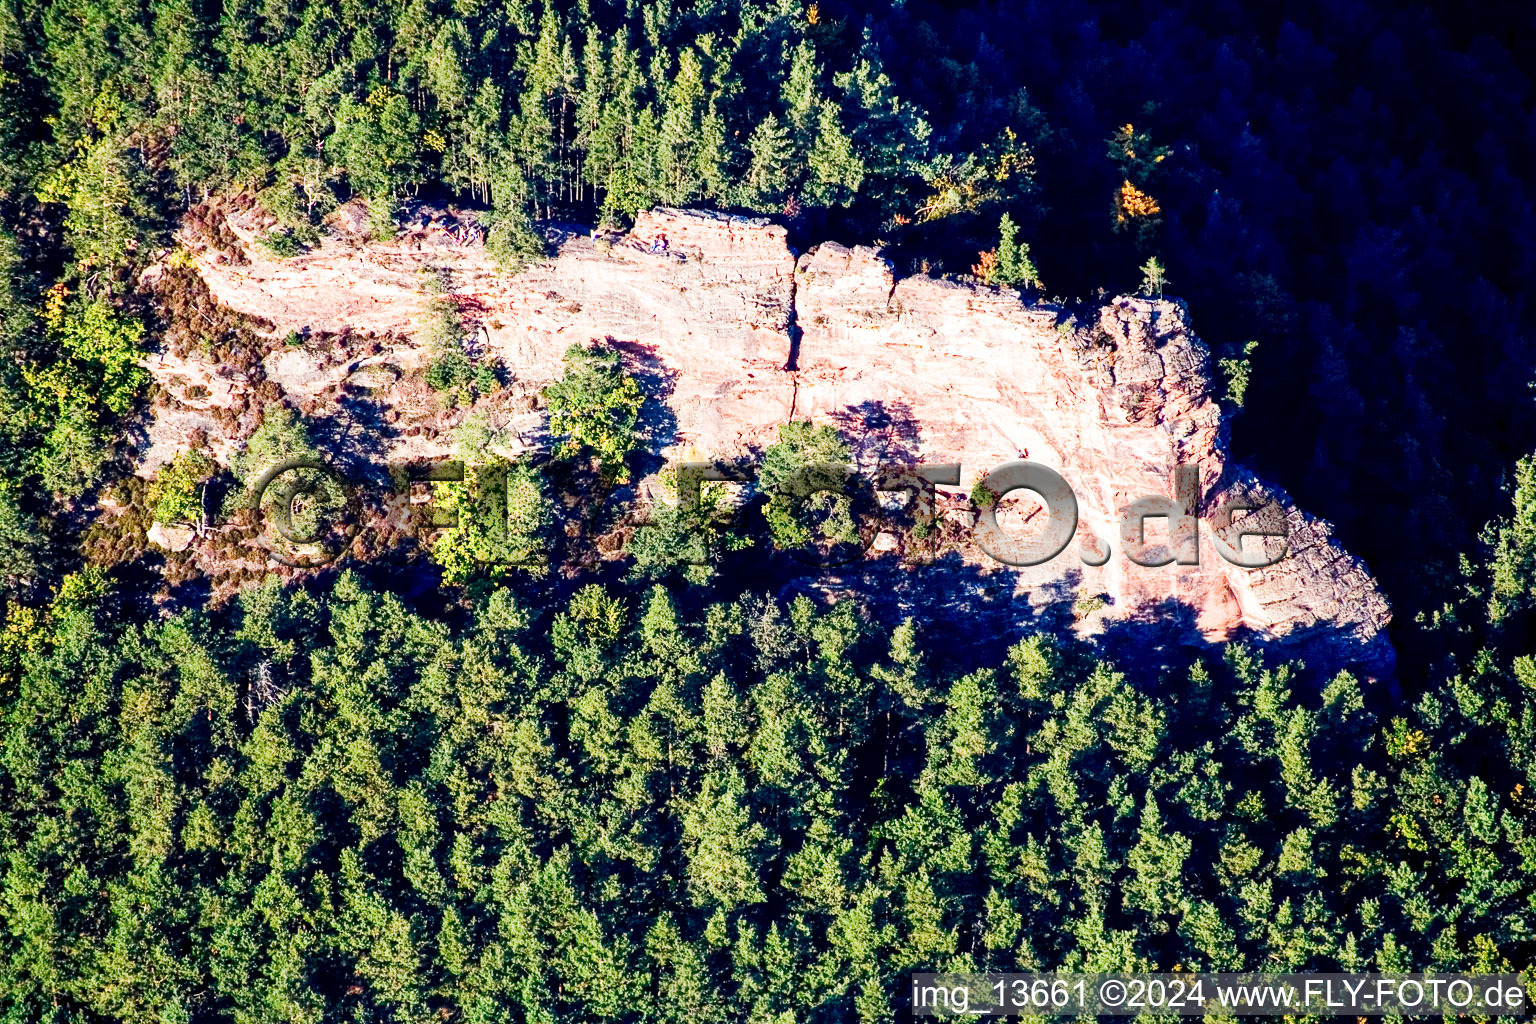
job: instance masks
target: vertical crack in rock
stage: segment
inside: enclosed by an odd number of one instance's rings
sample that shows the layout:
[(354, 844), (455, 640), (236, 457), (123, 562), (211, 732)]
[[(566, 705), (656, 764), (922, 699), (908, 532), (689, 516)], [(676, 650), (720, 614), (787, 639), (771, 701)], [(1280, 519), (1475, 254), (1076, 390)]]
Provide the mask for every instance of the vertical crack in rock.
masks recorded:
[(788, 354), (784, 369), (793, 373), (799, 369), (798, 365), (802, 333), (799, 325), (797, 305), (796, 306), (798, 285), (797, 274), (792, 272), (789, 278), (789, 292), (786, 313), (786, 332), (789, 342)]

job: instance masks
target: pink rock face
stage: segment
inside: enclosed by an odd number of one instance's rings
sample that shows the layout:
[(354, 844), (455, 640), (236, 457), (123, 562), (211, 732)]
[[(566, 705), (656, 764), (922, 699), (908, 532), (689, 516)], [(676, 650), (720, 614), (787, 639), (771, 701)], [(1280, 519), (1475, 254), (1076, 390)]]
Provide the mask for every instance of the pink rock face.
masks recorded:
[[(446, 271), (461, 311), (487, 353), (500, 357), (515, 377), (513, 389), (529, 396), (559, 374), (566, 347), (603, 338), (618, 344), (653, 396), (671, 408), (676, 428), (654, 442), (668, 458), (734, 457), (762, 449), (793, 418), (835, 423), (849, 439), (863, 468), (885, 461), (961, 462), (964, 476), (956, 498), (991, 467), (1021, 456), (1054, 468), (1073, 486), (1081, 513), (1077, 538), (1053, 561), (1030, 569), (994, 569), (999, 581), (1021, 600), (1047, 593), (1107, 597), (1107, 606), (1079, 625), (1089, 629), (1175, 602), (1192, 609), (1195, 629), (1207, 639), (1223, 639), (1244, 627), (1267, 637), (1307, 637), (1381, 666), (1391, 657), (1382, 633), (1391, 613), (1365, 566), (1338, 547), (1327, 524), (1297, 510), (1285, 494), (1228, 462), (1226, 429), (1212, 391), (1211, 359), (1181, 303), (1119, 296), (1080, 321), (1057, 307), (1026, 304), (1012, 291), (913, 277), (897, 280), (878, 250), (824, 243), (795, 258), (782, 228), (758, 219), (666, 209), (642, 213), (629, 235), (608, 242), (581, 235), (562, 242), (558, 256), (515, 276), (498, 275), (478, 241), (348, 245), (329, 239), (312, 253), (276, 262), (248, 244), (249, 265), (231, 266), (204, 252), (197, 263), (214, 296), (236, 310), (271, 320), (276, 329), (412, 333), (426, 307), (422, 271)], [(1118, 526), (1123, 508), (1146, 495), (1171, 495), (1174, 467), (1196, 465), (1201, 489), (1199, 564), (1143, 567), (1126, 558)], [(1285, 517), (1290, 536), (1287, 555), (1268, 569), (1240, 569), (1217, 555), (1210, 516), (1233, 494), (1258, 496)], [(268, 360), (267, 373), (289, 393), (314, 396), (358, 367), (319, 367)], [(385, 355), (407, 370), (423, 359), (407, 340)], [(1084, 564), (1095, 538), (1112, 549), (1102, 566)], [(971, 549), (964, 558), (994, 571), (986, 555)], [(1164, 537), (1162, 520), (1149, 521), (1148, 540)], [(247, 241), (255, 230), (234, 220), (230, 226)], [(539, 413), (524, 411), (527, 429), (537, 430)], [(1249, 537), (1246, 550), (1277, 543)], [(434, 454), (413, 441), (412, 455)]]
[[(1168, 601), (1190, 606), (1206, 639), (1225, 639), (1242, 626), (1275, 638), (1318, 630), (1370, 646), (1390, 618), (1387, 603), (1363, 564), (1337, 547), (1328, 525), (1298, 510), (1284, 493), (1227, 464), (1227, 435), (1212, 390), (1209, 352), (1189, 328), (1187, 311), (1181, 303), (1120, 296), (1098, 310), (1096, 321), (1063, 324), (1055, 308), (1023, 305), (1014, 293), (915, 277), (897, 281), (877, 251), (825, 243), (799, 258), (795, 302), (799, 327), (797, 414), (816, 419), (882, 403), (919, 424), (922, 454), (979, 471), (1024, 454), (1059, 471), (1072, 486), (1079, 502), (1079, 540), (1045, 567), (1055, 574), (1080, 573), (1079, 592), (1110, 595), (1114, 615), (1128, 616)], [(1174, 466), (1197, 465), (1206, 520), (1223, 500), (1240, 492), (1273, 502), (1287, 519), (1289, 554), (1267, 569), (1241, 569), (1218, 556), (1208, 520), (1201, 523), (1198, 565), (1140, 566), (1124, 556), (1118, 526), (1125, 506), (1146, 495), (1171, 495)], [(1078, 551), (1085, 532), (1110, 544), (1113, 554), (1101, 567), (1084, 565)], [(1276, 542), (1249, 538), (1244, 549), (1256, 553), (1261, 542), (1274, 554)]]

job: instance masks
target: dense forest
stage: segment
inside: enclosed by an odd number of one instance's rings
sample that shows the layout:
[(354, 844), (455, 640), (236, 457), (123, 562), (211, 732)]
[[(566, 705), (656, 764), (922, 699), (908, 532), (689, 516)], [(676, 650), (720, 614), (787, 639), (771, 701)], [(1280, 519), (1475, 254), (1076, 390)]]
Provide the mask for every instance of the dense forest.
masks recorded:
[[(829, 610), (754, 597), (681, 606), (660, 586), (619, 594), (589, 584), (557, 612), (527, 607), (510, 587), (471, 600), (454, 623), (422, 616), (348, 572), (318, 594), (269, 582), (246, 591), (232, 609), (143, 623), (135, 603), (93, 569), (66, 577), (48, 609), (13, 617), (1, 635), (0, 832), (7, 853), (0, 914), (6, 1020), (633, 1020), (893, 1020), (911, 969), (1524, 970), (1536, 955), (1531, 876), (1536, 854), (1536, 658), (1504, 652), (1502, 626), (1532, 614), (1532, 587), (1489, 603), (1498, 575), (1479, 571), (1436, 631), (1471, 632), (1489, 647), (1411, 704), (1382, 712), (1347, 672), (1319, 687), (1239, 646), (1154, 685), (1135, 685), (1091, 648), (1038, 634), (1016, 644), (995, 667), (956, 676), (926, 654), (921, 628), (870, 629), (846, 602)], [(1536, 560), (1536, 473), (1527, 462), (1520, 523), (1506, 523), (1499, 565)]]
[[(1527, 294), (1536, 266), (1529, 13), (1368, 3), (835, 0), (407, 0), (376, 5), (281, 0), (3, 0), (0, 10), (0, 751), (0, 1017), (8, 1021), (893, 1020), (910, 970), (1022, 969), (1530, 970), (1536, 951), (1536, 354)], [(1043, 633), (1015, 639), (982, 668), (946, 656), (939, 623), (872, 624), (850, 603), (785, 602), (678, 560), (703, 525), (659, 517), (633, 539), (631, 575), (551, 587), (535, 572), (483, 573), (484, 538), (465, 528), (440, 538), (431, 595), (397, 593), (387, 575), (329, 571), (255, 583), (229, 604), (166, 609), (145, 600), (153, 554), (124, 565), (94, 557), (89, 524), (109, 492), (174, 518), (211, 468), (178, 460), (147, 489), (129, 479), (164, 319), (135, 282), (188, 210), (210, 195), (253, 195), (280, 221), (274, 252), (311, 246), (338, 204), (361, 197), (381, 237), (414, 198), (441, 197), (481, 209), (490, 247), (509, 269), (542, 256), (551, 223), (621, 224), (656, 203), (770, 214), (799, 242), (883, 242), (901, 270), (975, 277), (1070, 301), (1155, 283), (1184, 298), (1222, 361), (1236, 449), (1337, 525), (1393, 599), (1401, 679), (1376, 688), (1234, 645), (1160, 673), (1118, 663), (1100, 644)], [(615, 362), (579, 354), (547, 399), (562, 458), (606, 485), (626, 478), (642, 399)], [(275, 410), (231, 469), (243, 484), (265, 451), (315, 451), (287, 411)], [(550, 503), (529, 476), (512, 477), (527, 537), (550, 531)], [(481, 368), (450, 365), (439, 389), (469, 396), (498, 386)], [(810, 430), (786, 435), (785, 459), (838, 443)], [(770, 506), (773, 530), (794, 534), (795, 517)], [(466, 430), (460, 444), (484, 454), (494, 439)]]

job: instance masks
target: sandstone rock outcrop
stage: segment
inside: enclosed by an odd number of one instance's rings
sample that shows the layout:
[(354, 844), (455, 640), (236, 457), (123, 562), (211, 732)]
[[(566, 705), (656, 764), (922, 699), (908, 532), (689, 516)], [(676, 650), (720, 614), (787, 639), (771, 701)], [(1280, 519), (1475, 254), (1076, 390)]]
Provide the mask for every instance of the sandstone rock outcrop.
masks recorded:
[(191, 528), (173, 525), (168, 526), (157, 521), (152, 523), (146, 534), (146, 538), (149, 543), (168, 551), (175, 552), (185, 551), (192, 543), (195, 534)]
[[(1086, 315), (1024, 302), (1015, 292), (920, 277), (897, 278), (878, 250), (824, 243), (796, 257), (783, 229), (767, 221), (691, 211), (657, 210), (642, 215), (623, 238), (574, 232), (561, 240), (556, 257), (511, 278), (497, 273), (481, 245), (450, 227), (381, 244), (329, 239), (310, 253), (275, 261), (251, 243), (262, 227), (256, 214), (230, 216), (228, 227), (243, 241), (244, 260), (229, 261), (212, 249), (196, 252), (199, 271), (220, 302), (287, 331), (366, 332), (385, 340), (373, 358), (329, 363), (304, 349), (276, 350), (264, 370), (287, 396), (321, 403), (368, 363), (409, 373), (424, 357), (410, 339), (426, 309), (422, 272), (446, 273), (461, 312), (486, 352), (499, 357), (514, 376), (512, 390), (530, 396), (559, 373), (566, 347), (602, 338), (618, 344), (651, 393), (675, 418), (657, 444), (667, 457), (730, 457), (771, 444), (781, 423), (804, 418), (834, 423), (848, 436), (862, 464), (915, 459), (964, 465), (963, 490), (985, 469), (1020, 456), (1058, 469), (1078, 495), (1079, 538), (1052, 562), (1025, 570), (997, 569), (1018, 599), (1049, 594), (1107, 595), (1109, 619), (1132, 617), (1171, 602), (1192, 610), (1194, 628), (1210, 639), (1247, 629), (1266, 637), (1305, 637), (1347, 659), (1381, 666), (1391, 659), (1382, 634), (1390, 612), (1366, 567), (1338, 547), (1327, 524), (1295, 508), (1285, 493), (1228, 462), (1227, 432), (1212, 389), (1211, 359), (1181, 303), (1120, 296)], [(1117, 526), (1122, 509), (1144, 495), (1170, 494), (1175, 465), (1198, 466), (1202, 521), (1198, 564), (1143, 567), (1125, 558)], [(1208, 518), (1232, 494), (1258, 495), (1287, 519), (1290, 552), (1271, 568), (1244, 570), (1218, 557)], [(449, 444), (392, 431), (392, 457), (446, 454)], [(529, 397), (513, 425), (535, 436), (541, 420)], [(1101, 566), (1083, 554), (1105, 541), (1113, 552)], [(180, 380), (209, 380), (212, 374), (178, 364)]]

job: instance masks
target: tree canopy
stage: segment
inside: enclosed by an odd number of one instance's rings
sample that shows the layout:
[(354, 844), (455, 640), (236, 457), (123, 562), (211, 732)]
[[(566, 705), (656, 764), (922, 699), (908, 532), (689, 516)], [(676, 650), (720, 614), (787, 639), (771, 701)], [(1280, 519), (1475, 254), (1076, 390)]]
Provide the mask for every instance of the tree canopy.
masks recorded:
[(747, 597), (681, 609), (662, 588), (617, 593), (589, 584), (553, 615), (525, 606), (510, 589), (483, 594), (460, 626), (423, 616), (347, 572), (321, 597), (264, 581), (229, 611), (136, 624), (113, 612), (101, 576), (70, 576), (38, 623), (9, 622), (0, 643), (6, 706), (0, 758), (5, 1013), (32, 1020), (332, 1020), (443, 1015), (468, 1019), (893, 1019), (905, 993), (898, 980), (912, 970), (1513, 970), (1531, 962), (1532, 752), (1532, 659), (1488, 660), (1385, 718), (1347, 672), (1317, 690), (1241, 646), (1148, 688), (1085, 647), (1035, 634), (976, 671), (952, 672), (926, 652), (917, 625), (876, 630), (851, 609)]

